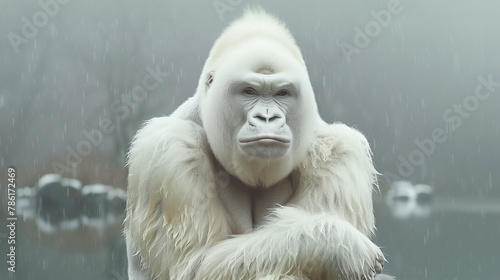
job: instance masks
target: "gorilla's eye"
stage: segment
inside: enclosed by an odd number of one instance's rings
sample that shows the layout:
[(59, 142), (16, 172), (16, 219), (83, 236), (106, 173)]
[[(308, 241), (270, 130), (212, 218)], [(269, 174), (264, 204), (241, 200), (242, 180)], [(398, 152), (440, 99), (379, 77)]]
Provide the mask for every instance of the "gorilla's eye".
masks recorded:
[(249, 95), (255, 95), (257, 94), (255, 90), (256, 89), (250, 88), (245, 88), (243, 91), (244, 94)]
[(276, 95), (279, 96), (286, 96), (290, 93), (286, 90), (281, 90), (277, 92)]

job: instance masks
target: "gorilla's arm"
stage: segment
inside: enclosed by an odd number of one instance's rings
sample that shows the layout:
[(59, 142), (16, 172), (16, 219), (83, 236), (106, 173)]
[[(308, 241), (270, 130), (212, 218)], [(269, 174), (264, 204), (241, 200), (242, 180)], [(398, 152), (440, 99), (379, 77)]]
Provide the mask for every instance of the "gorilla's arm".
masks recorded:
[(129, 260), (129, 276), (134, 279), (186, 279), (185, 263), (196, 253), (212, 246), (230, 234), (225, 212), (216, 193), (214, 173), (211, 160), (207, 153), (209, 148), (203, 129), (194, 122), (171, 117), (163, 117), (149, 120), (135, 137), (129, 154), (129, 182), (128, 186), (127, 215), (125, 230)]
[(342, 124), (327, 125), (318, 131), (307, 158), (294, 178), (299, 185), (296, 193), (287, 206), (276, 208), (266, 224), (254, 232), (223, 241), (203, 253), (203, 260), (198, 270), (196, 279), (248, 279), (252, 277), (272, 275), (279, 279), (279, 275), (305, 276), (309, 279), (338, 279), (334, 276), (343, 275), (355, 279), (371, 279), (377, 273), (381, 272), (384, 259), (380, 249), (365, 236), (371, 234), (374, 228), (371, 192), (376, 179), (376, 172), (372, 164), (369, 146), (362, 134)]

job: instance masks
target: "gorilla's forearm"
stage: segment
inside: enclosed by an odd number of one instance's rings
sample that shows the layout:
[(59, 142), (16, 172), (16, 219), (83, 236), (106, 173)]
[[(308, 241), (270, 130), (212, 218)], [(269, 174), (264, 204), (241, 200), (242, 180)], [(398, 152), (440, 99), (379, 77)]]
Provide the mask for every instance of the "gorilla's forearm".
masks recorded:
[(226, 275), (228, 279), (242, 279), (284, 274), (296, 276), (304, 276), (309, 279), (354, 279), (359, 278), (372, 279), (376, 273), (381, 272), (384, 258), (378, 247), (366, 237), (373, 231), (373, 216), (371, 200), (371, 186), (376, 172), (371, 162), (369, 147), (366, 140), (362, 134), (342, 124), (328, 125), (318, 131), (308, 156), (295, 179), (299, 182), (299, 187), (287, 206), (275, 208), (267, 223), (253, 232), (220, 242), (206, 252), (197, 275), (202, 279), (207, 275), (206, 279), (219, 279), (215, 275)]
[(381, 267), (370, 264), (359, 263), (359, 257), (366, 255), (366, 258), (378, 249), (372, 242), (349, 223), (341, 218), (331, 213), (308, 213), (304, 210), (293, 207), (283, 207), (276, 210), (273, 216), (265, 225), (253, 232), (222, 241), (207, 251), (205, 253), (196, 274), (195, 279), (252, 279), (272, 275), (277, 277), (284, 275), (303, 277), (310, 279), (337, 279), (343, 275), (353, 276), (355, 272), (366, 271), (366, 275), (374, 275), (381, 271)]

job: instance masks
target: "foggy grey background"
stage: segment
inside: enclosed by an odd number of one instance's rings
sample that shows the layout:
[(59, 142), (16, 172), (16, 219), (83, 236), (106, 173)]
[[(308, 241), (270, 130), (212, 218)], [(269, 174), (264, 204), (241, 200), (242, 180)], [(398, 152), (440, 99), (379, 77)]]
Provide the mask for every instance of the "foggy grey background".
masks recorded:
[[(446, 0), (398, 1), (402, 11), (391, 15), (390, 23), (371, 39), (369, 44), (347, 58), (340, 49), (343, 43), (355, 46), (356, 27), (363, 29), (374, 20), (373, 13), (386, 9), (391, 0), (311, 1), (174, 1), (72, 0), (58, 6), (58, 11), (39, 27), (35, 35), (16, 46), (10, 42), (9, 34), (23, 35), (24, 18), (33, 23), (33, 16), (44, 9), (35, 1), (16, 1), (0, 0), (0, 147), (1, 185), (5, 186), (7, 166), (16, 166), (19, 186), (33, 185), (41, 174), (54, 172), (54, 162), (65, 165), (68, 154), (86, 139), (83, 132), (98, 129), (105, 119), (117, 128), (102, 134), (104, 138), (63, 175), (80, 178), (84, 183), (102, 182), (121, 188), (126, 187), (125, 155), (132, 136), (142, 123), (151, 117), (167, 115), (194, 93), (203, 64), (214, 41), (224, 28), (249, 5), (259, 4), (286, 22), (302, 51), (305, 58), (321, 116), (328, 122), (341, 121), (364, 132), (372, 147), (375, 165), (380, 174), (381, 193), (385, 193), (394, 178), (433, 185), (435, 194), (441, 197), (478, 202), (500, 199), (500, 87), (496, 86), (492, 92), (455, 125), (445, 121), (446, 111), (473, 99), (480, 76), (500, 83), (500, 1)], [(392, 272), (408, 272), (408, 279), (443, 279), (444, 275), (453, 279), (485, 279), (497, 272), (500, 256), (497, 245), (486, 260), (478, 261), (473, 257), (441, 267), (441, 274), (408, 267), (411, 260), (393, 261)], [(439, 144), (408, 172), (401, 172), (401, 161), (420, 151), (415, 141), (432, 138), (435, 129), (446, 131), (446, 140)], [(148, 90), (146, 99), (129, 103), (132, 91), (148, 75), (148, 68), (168, 73), (154, 89)], [(477, 234), (500, 231), (498, 213), (487, 227), (479, 227)], [(378, 223), (379, 232), (388, 232), (401, 225), (388, 223), (386, 230)], [(408, 229), (407, 234), (419, 232), (413, 224)], [(471, 270), (466, 260), (478, 264)], [(463, 227), (477, 227), (463, 221)], [(7, 198), (1, 195), (2, 209)], [(473, 256), (482, 255), (478, 250)]]

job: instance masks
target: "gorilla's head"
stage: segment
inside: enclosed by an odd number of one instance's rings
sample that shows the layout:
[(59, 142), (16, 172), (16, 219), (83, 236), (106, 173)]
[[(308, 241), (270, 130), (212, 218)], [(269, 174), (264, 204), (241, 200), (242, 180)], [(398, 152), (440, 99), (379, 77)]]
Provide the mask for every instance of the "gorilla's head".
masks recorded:
[[(206, 62), (199, 82), (197, 93), (201, 100), (200, 104), (201, 118), (212, 150), (216, 158), (226, 170), (247, 184), (253, 186), (269, 186), (281, 180), (300, 164), (306, 153), (311, 141), (314, 130), (322, 121), (318, 114), (314, 95), (303, 58), (293, 38), (283, 24), (268, 24), (279, 20), (261, 11), (251, 11), (235, 22), (221, 35), (214, 45)], [(259, 17), (257, 21), (251, 17)], [(268, 30), (271, 27), (278, 30)]]

